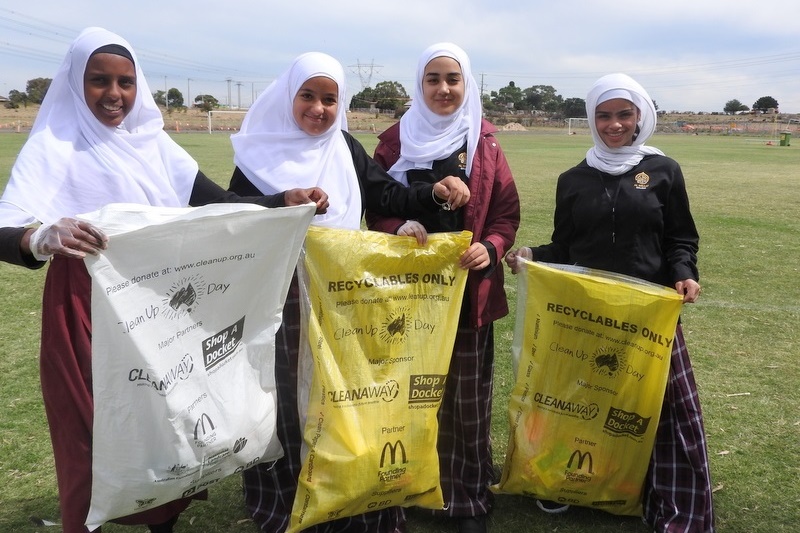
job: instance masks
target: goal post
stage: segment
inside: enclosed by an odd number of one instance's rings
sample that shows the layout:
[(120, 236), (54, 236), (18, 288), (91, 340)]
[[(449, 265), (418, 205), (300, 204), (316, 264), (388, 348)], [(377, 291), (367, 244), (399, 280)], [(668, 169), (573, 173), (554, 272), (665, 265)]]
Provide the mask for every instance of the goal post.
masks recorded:
[(568, 135), (583, 134), (589, 134), (590, 132), (588, 118), (580, 118), (576, 117), (567, 119), (568, 125)]
[(207, 115), (208, 129), (209, 135), (215, 131), (234, 132), (239, 131), (245, 115), (248, 111), (244, 110), (235, 111), (227, 110), (210, 110)]

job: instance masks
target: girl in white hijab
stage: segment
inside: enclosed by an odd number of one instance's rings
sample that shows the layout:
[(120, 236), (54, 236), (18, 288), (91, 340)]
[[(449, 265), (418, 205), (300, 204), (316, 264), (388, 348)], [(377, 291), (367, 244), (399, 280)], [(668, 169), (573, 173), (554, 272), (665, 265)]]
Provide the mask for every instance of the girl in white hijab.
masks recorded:
[[(314, 220), (314, 224), (356, 230), (360, 228), (362, 212), (365, 208), (388, 214), (437, 212), (445, 202), (460, 208), (469, 198), (469, 190), (459, 178), (449, 177), (440, 181), (407, 187), (394, 180), (368, 156), (359, 142), (347, 132), (345, 78), (341, 64), (326, 53), (310, 52), (301, 55), (262, 93), (246, 115), (240, 133), (232, 136), (236, 166), (229, 190), (242, 194), (270, 193), (288, 186), (319, 186), (329, 194), (330, 204), (327, 214)], [(297, 480), (301, 466), (301, 428), (297, 408), (297, 366), (300, 324), (299, 290), (296, 278), (292, 283), (283, 310), (282, 324), (276, 336), (277, 421), (279, 438), (284, 449), (284, 457), (272, 464), (261, 464), (244, 471), (245, 503), (260, 531), (282, 532), (287, 528), (297, 487)], [(402, 508), (394, 507), (357, 516), (341, 518), (308, 530), (327, 532), (369, 531), (375, 533), (392, 533), (401, 531), (405, 520)]]
[[(644, 156), (654, 154), (663, 155), (662, 151), (644, 144), (655, 131), (657, 119), (654, 103), (645, 90), (640, 84), (625, 74), (617, 73), (601, 77), (590, 89), (585, 103), (591, 133), (595, 144), (587, 151), (586, 160), (589, 165), (611, 175), (618, 175), (628, 171), (639, 163)], [(623, 99), (633, 103), (639, 112), (636, 131), (631, 144), (617, 147), (610, 147), (606, 145), (598, 131), (597, 124), (594, 119), (597, 106), (612, 99)]]
[[(62, 217), (73, 217), (78, 214), (93, 211), (113, 202), (125, 202), (157, 206), (187, 206), (198, 169), (197, 163), (164, 132), (161, 111), (157, 108), (133, 50), (125, 40), (101, 28), (88, 28), (76, 39), (51, 84), (34, 123), (28, 140), (20, 153), (0, 203), (0, 226), (23, 226), (36, 220), (49, 225)], [(97, 119), (87, 105), (84, 95), (84, 70), (89, 59), (98, 48), (113, 43), (128, 51), (135, 68), (137, 88), (135, 102), (122, 123), (116, 128), (107, 127)]]
[[(224, 190), (199, 172), (197, 163), (164, 132), (162, 116), (154, 101), (133, 49), (124, 39), (101, 28), (87, 28), (74, 40), (47, 93), (28, 139), (17, 158), (9, 182), (0, 201), (0, 259), (31, 268), (41, 267), (52, 255), (43, 298), (41, 356), (41, 386), (50, 429), (58, 481), (62, 528), (65, 533), (84, 533), (91, 494), (93, 406), (91, 373), (91, 281), (81, 258), (105, 248), (107, 239), (100, 229), (74, 218), (77, 214), (91, 212), (113, 202), (176, 207), (224, 201), (246, 201), (271, 206), (317, 201), (319, 210), (324, 210), (325, 196), (320, 190), (295, 190), (269, 197), (241, 198)], [(114, 520), (126, 524), (149, 524), (152, 532), (167, 533), (190, 500), (182, 499), (138, 514)], [(43, 223), (35, 230), (25, 226), (37, 222)]]
[[(49, 267), (43, 300), (41, 358), (42, 392), (49, 423), (59, 489), (62, 525), (64, 533), (84, 533), (91, 493), (92, 392), (91, 380), (91, 282), (82, 261), (71, 260), (105, 247), (106, 238), (100, 230), (73, 218), (78, 214), (98, 209), (111, 202), (129, 202), (151, 205), (186, 206), (198, 171), (197, 164), (163, 132), (161, 118), (131, 46), (119, 36), (99, 28), (87, 28), (75, 39), (51, 84), (33, 126), (29, 139), (21, 150), (0, 203), (0, 224), (3, 228), (3, 259), (34, 268), (53, 253), (59, 253)], [(124, 65), (119, 71), (103, 71), (115, 86), (114, 97), (106, 97), (103, 103), (118, 119), (127, 111), (124, 122), (112, 127), (102, 123), (88, 106), (84, 75), (90, 60), (102, 70), (106, 65)], [(122, 518), (119, 522), (153, 524), (154, 531), (171, 531), (172, 523), (189, 502), (183, 499), (135, 516)], [(35, 231), (23, 227), (36, 221), (45, 223)]]
[[(645, 143), (656, 129), (656, 112), (650, 96), (637, 82), (622, 73), (601, 77), (589, 90), (586, 107), (594, 143), (583, 161), (558, 177), (552, 243), (531, 248), (523, 247), (507, 255), (506, 261), (514, 273), (520, 268), (518, 258), (562, 264), (571, 264), (628, 275), (665, 286), (674, 287), (685, 303), (694, 303), (700, 294), (697, 254), (700, 239), (689, 207), (684, 177), (678, 163)], [(670, 373), (643, 495), (644, 521), (656, 532), (686, 531), (709, 533), (714, 532), (714, 517), (707, 447), (699, 398), (680, 322), (676, 328), (670, 363)], [(563, 512), (569, 506), (536, 501), (546, 512)]]
[[(388, 171), (391, 175), (404, 184), (408, 184), (406, 171), (410, 169), (430, 169), (434, 161), (444, 159), (467, 143), (467, 154), (465, 172), (470, 175), (482, 123), (482, 107), (479, 89), (472, 73), (468, 55), (457, 45), (450, 43), (437, 43), (427, 48), (421, 55), (418, 61), (416, 76), (416, 96), (400, 123), (400, 136), (401, 152), (400, 157)], [(435, 57), (446, 57), (454, 59), (460, 65), (464, 84), (464, 94), (463, 101), (453, 113), (442, 115), (431, 110), (422, 97), (424, 89), (426, 67)]]
[[(235, 151), (234, 163), (263, 194), (272, 194), (286, 189), (288, 184), (294, 187), (318, 186), (328, 193), (331, 204), (325, 215), (315, 217), (313, 224), (354, 229), (359, 229), (362, 208), (360, 188), (351, 153), (341, 132), (347, 130), (345, 98), (346, 83), (343, 69), (338, 61), (328, 55), (320, 53), (307, 53), (298, 57), (289, 69), (282, 74), (261, 94), (245, 116), (240, 132), (230, 137)], [(339, 103), (335, 116), (330, 118), (328, 128), (317, 135), (310, 135), (299, 126), (293, 115), (293, 102), (302, 85), (309, 79), (320, 76), (329, 78), (336, 83), (338, 90), (336, 97)]]

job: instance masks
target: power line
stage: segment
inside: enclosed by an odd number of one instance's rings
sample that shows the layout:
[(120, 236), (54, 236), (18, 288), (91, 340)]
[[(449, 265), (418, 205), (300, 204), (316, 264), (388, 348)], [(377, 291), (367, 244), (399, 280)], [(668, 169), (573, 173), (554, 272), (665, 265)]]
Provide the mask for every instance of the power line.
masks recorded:
[(348, 68), (356, 70), (352, 71), (359, 76), (362, 90), (371, 87), (371, 81), (373, 74), (377, 74), (376, 69), (382, 68), (383, 66), (374, 64), (374, 58), (370, 64), (362, 63), (357, 59), (357, 65), (349, 65)]
[[(173, 70), (168, 73), (160, 73), (148, 68), (148, 76), (190, 77), (199, 81), (222, 81), (226, 76), (234, 74), (241, 78), (249, 78), (253, 81), (264, 81), (263, 74), (245, 70), (233, 69), (228, 66), (220, 66), (209, 64), (208, 62), (182, 58), (136, 46), (136, 54), (143, 63), (153, 64)], [(0, 8), (0, 12), (12, 15), (11, 17), (0, 14), (0, 27), (32, 38), (63, 44), (70, 44), (81, 31), (55, 24), (5, 8)], [(44, 47), (34, 48), (0, 41), (0, 53), (59, 64), (63, 57), (63, 53), (57, 53)], [(180, 75), (188, 71), (188, 76)], [(214, 73), (220, 76), (213, 79)], [(201, 74), (207, 74), (205, 79)], [(177, 74), (175, 70), (182, 71)]]
[(7, 42), (0, 42), (0, 48), (7, 49), (8, 54), (28, 59), (33, 59), (51, 63), (59, 63), (62, 57), (58, 55), (58, 54), (23, 46), (17, 45)]

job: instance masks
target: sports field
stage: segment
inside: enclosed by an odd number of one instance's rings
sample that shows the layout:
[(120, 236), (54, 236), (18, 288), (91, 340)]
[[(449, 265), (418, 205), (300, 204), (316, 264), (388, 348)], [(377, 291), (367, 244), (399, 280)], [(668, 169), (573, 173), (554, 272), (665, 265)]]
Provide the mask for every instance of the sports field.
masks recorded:
[[(699, 303), (685, 307), (682, 320), (700, 391), (709, 443), (719, 533), (794, 532), (800, 529), (800, 261), (800, 139), (793, 139), (795, 146), (766, 145), (766, 140), (734, 136), (673, 134), (653, 136), (651, 143), (682, 164), (696, 221), (701, 235), (700, 266), (703, 293)], [(58, 527), (36, 526), (30, 517), (56, 522), (58, 510), (52, 457), (38, 378), (38, 338), (44, 270), (29, 271), (2, 263), (0, 270), (0, 477), (0, 532), (59, 531)], [(547, 242), (551, 231), (555, 183), (559, 173), (581, 160), (592, 139), (587, 135), (568, 135), (564, 133), (498, 133), (520, 190), (523, 220), (516, 244), (533, 245)], [(501, 495), (490, 521), (490, 529), (510, 533), (647, 532), (639, 519), (580, 509), (556, 516), (545, 515), (527, 498)], [(180, 519), (178, 532), (256, 532), (242, 507), (240, 480), (234, 476), (211, 490), (209, 501), (194, 503)], [(497, 322), (496, 394), (493, 427), (496, 462), (502, 466), (508, 436), (506, 407), (512, 383), (510, 356), (513, 315)], [(197, 158), (203, 171), (225, 186), (232, 170), (232, 150), (227, 134), (176, 134), (175, 139)], [(26, 135), (5, 132), (0, 135), (0, 183), (4, 183)], [(409, 533), (453, 532), (452, 524), (431, 520), (421, 511), (409, 512)], [(509, 275), (506, 286), (514, 313), (515, 303), (515, 278)], [(371, 134), (357, 134), (370, 153), (378, 140)], [(102, 529), (107, 532), (146, 531), (142, 529), (110, 525)]]

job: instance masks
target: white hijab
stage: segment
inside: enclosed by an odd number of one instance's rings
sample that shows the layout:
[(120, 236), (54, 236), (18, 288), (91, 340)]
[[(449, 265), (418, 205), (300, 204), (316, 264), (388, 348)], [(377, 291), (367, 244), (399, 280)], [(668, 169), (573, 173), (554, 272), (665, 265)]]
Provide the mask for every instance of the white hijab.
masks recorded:
[[(409, 109), (400, 120), (400, 132), (401, 152), (400, 157), (388, 172), (400, 183), (408, 184), (406, 171), (412, 169), (431, 169), (434, 161), (447, 158), (467, 143), (467, 158), (466, 175), (470, 175), (475, 152), (480, 134), (482, 111), (479, 89), (471, 71), (470, 61), (465, 51), (453, 43), (437, 43), (426, 49), (419, 58), (416, 76), (415, 94)], [(453, 114), (446, 116), (438, 115), (429, 109), (423, 96), (423, 88), (425, 68), (429, 62), (438, 57), (449, 57), (458, 62), (461, 67), (465, 88), (464, 99), (461, 105)]]
[[(596, 81), (589, 91), (586, 102), (587, 117), (595, 145), (587, 151), (586, 162), (592, 167), (612, 175), (619, 175), (628, 171), (638, 164), (645, 155), (653, 154), (664, 155), (659, 149), (643, 145), (655, 131), (657, 118), (655, 107), (649, 95), (640, 84), (625, 74), (617, 73), (607, 75)], [(595, 111), (597, 106), (606, 101), (621, 98), (631, 102), (640, 110), (640, 119), (638, 123), (639, 132), (631, 146), (612, 148), (607, 147), (598, 134), (595, 121)]]
[[(346, 82), (342, 66), (336, 59), (324, 53), (310, 52), (297, 57), (289, 69), (279, 76), (257, 99), (245, 116), (240, 132), (230, 137), (235, 151), (234, 163), (263, 194), (272, 194), (292, 188), (320, 187), (328, 194), (330, 205), (325, 215), (316, 215), (312, 224), (358, 230), (361, 218), (361, 192), (351, 154), (341, 130), (347, 131), (346, 107)], [(338, 84), (338, 103), (337, 116), (328, 130), (317, 136), (309, 135), (298, 126), (293, 116), (293, 101), (299, 90), (308, 79), (321, 76), (329, 78)]]
[[(101, 28), (87, 28), (75, 39), (48, 89), (29, 136), (12, 169), (10, 179), (0, 201), (0, 227), (23, 226), (33, 222), (52, 223), (62, 217), (69, 217), (96, 210), (110, 203), (131, 203), (158, 206), (186, 206), (198, 171), (197, 163), (164, 132), (162, 115), (154, 101), (133, 49), (124, 39)], [(88, 61), (94, 51), (107, 44), (121, 45), (129, 51), (135, 65), (137, 88), (135, 103), (121, 126), (116, 128), (105, 126), (91, 113), (84, 96), (84, 72)]]

